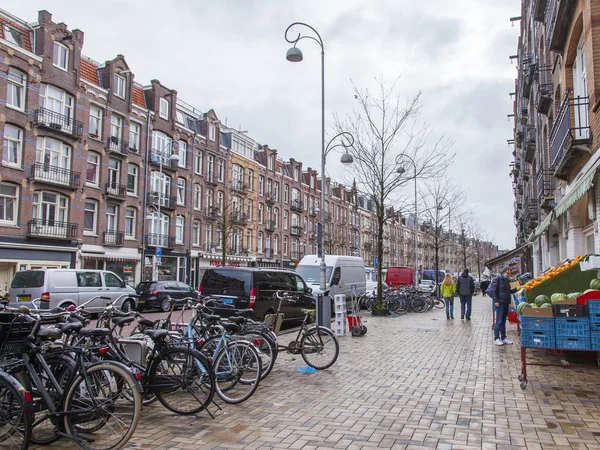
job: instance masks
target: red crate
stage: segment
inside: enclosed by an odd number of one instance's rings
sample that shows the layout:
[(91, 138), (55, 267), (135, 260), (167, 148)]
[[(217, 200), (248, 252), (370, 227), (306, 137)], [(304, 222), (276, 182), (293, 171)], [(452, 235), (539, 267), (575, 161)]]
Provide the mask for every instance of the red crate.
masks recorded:
[(356, 316), (348, 315), (347, 318), (349, 328), (351, 331), (353, 327), (362, 325), (361, 324), (361, 318), (358, 316)]
[(509, 311), (507, 317), (508, 322), (513, 323), (518, 323), (518, 315), (517, 313), (513, 311)]

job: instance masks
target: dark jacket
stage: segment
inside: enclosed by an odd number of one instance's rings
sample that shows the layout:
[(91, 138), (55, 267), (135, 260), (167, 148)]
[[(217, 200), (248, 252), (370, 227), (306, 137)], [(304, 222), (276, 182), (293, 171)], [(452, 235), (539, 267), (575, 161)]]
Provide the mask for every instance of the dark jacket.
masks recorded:
[(480, 284), (480, 288), (483, 294), (484, 294), (489, 286), (489, 281), (487, 280), (482, 280)]
[(506, 304), (510, 304), (512, 299), (511, 294), (510, 280), (507, 277), (498, 276), (493, 279), (489, 288), (490, 294), (493, 299), (497, 302)]
[(468, 295), (472, 296), (475, 290), (475, 286), (474, 281), (472, 277), (468, 275), (468, 272), (464, 272), (458, 277), (456, 285), (456, 289), (459, 295)]

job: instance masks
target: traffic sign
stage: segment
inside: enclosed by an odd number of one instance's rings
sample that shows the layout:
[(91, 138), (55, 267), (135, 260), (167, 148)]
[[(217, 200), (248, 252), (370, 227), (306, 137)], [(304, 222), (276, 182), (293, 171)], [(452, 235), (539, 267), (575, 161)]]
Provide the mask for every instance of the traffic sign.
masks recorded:
[(159, 258), (162, 256), (162, 248), (160, 247), (156, 247), (155, 251), (155, 255), (158, 259)]
[(378, 266), (378, 257), (374, 257), (374, 267), (377, 268)]

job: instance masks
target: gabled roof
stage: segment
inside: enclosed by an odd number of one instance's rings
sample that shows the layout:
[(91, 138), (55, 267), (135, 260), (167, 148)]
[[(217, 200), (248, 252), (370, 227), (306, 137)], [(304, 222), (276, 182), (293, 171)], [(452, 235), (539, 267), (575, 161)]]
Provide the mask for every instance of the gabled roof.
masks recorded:
[(99, 63), (96, 62), (86, 56), (82, 55), (80, 65), (81, 78), (97, 86), (102, 87), (100, 82), (100, 78), (98, 74)]
[(135, 83), (134, 83), (132, 91), (132, 102), (133, 104), (142, 108), (146, 109), (146, 104), (142, 86)]
[(22, 34), (23, 38), (23, 48), (29, 52), (33, 53), (33, 49), (30, 35), (29, 30), (18, 24), (6, 17), (0, 14), (0, 21), (2, 37), (5, 38), (4, 34), (5, 30), (4, 29), (4, 25), (11, 27)]

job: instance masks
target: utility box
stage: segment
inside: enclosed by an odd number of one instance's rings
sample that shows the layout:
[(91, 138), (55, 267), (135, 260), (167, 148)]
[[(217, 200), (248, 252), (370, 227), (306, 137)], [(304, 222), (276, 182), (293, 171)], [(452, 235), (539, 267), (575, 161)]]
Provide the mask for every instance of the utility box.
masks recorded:
[(317, 324), (326, 328), (331, 329), (331, 303), (329, 295), (323, 295), (319, 294), (317, 298)]

